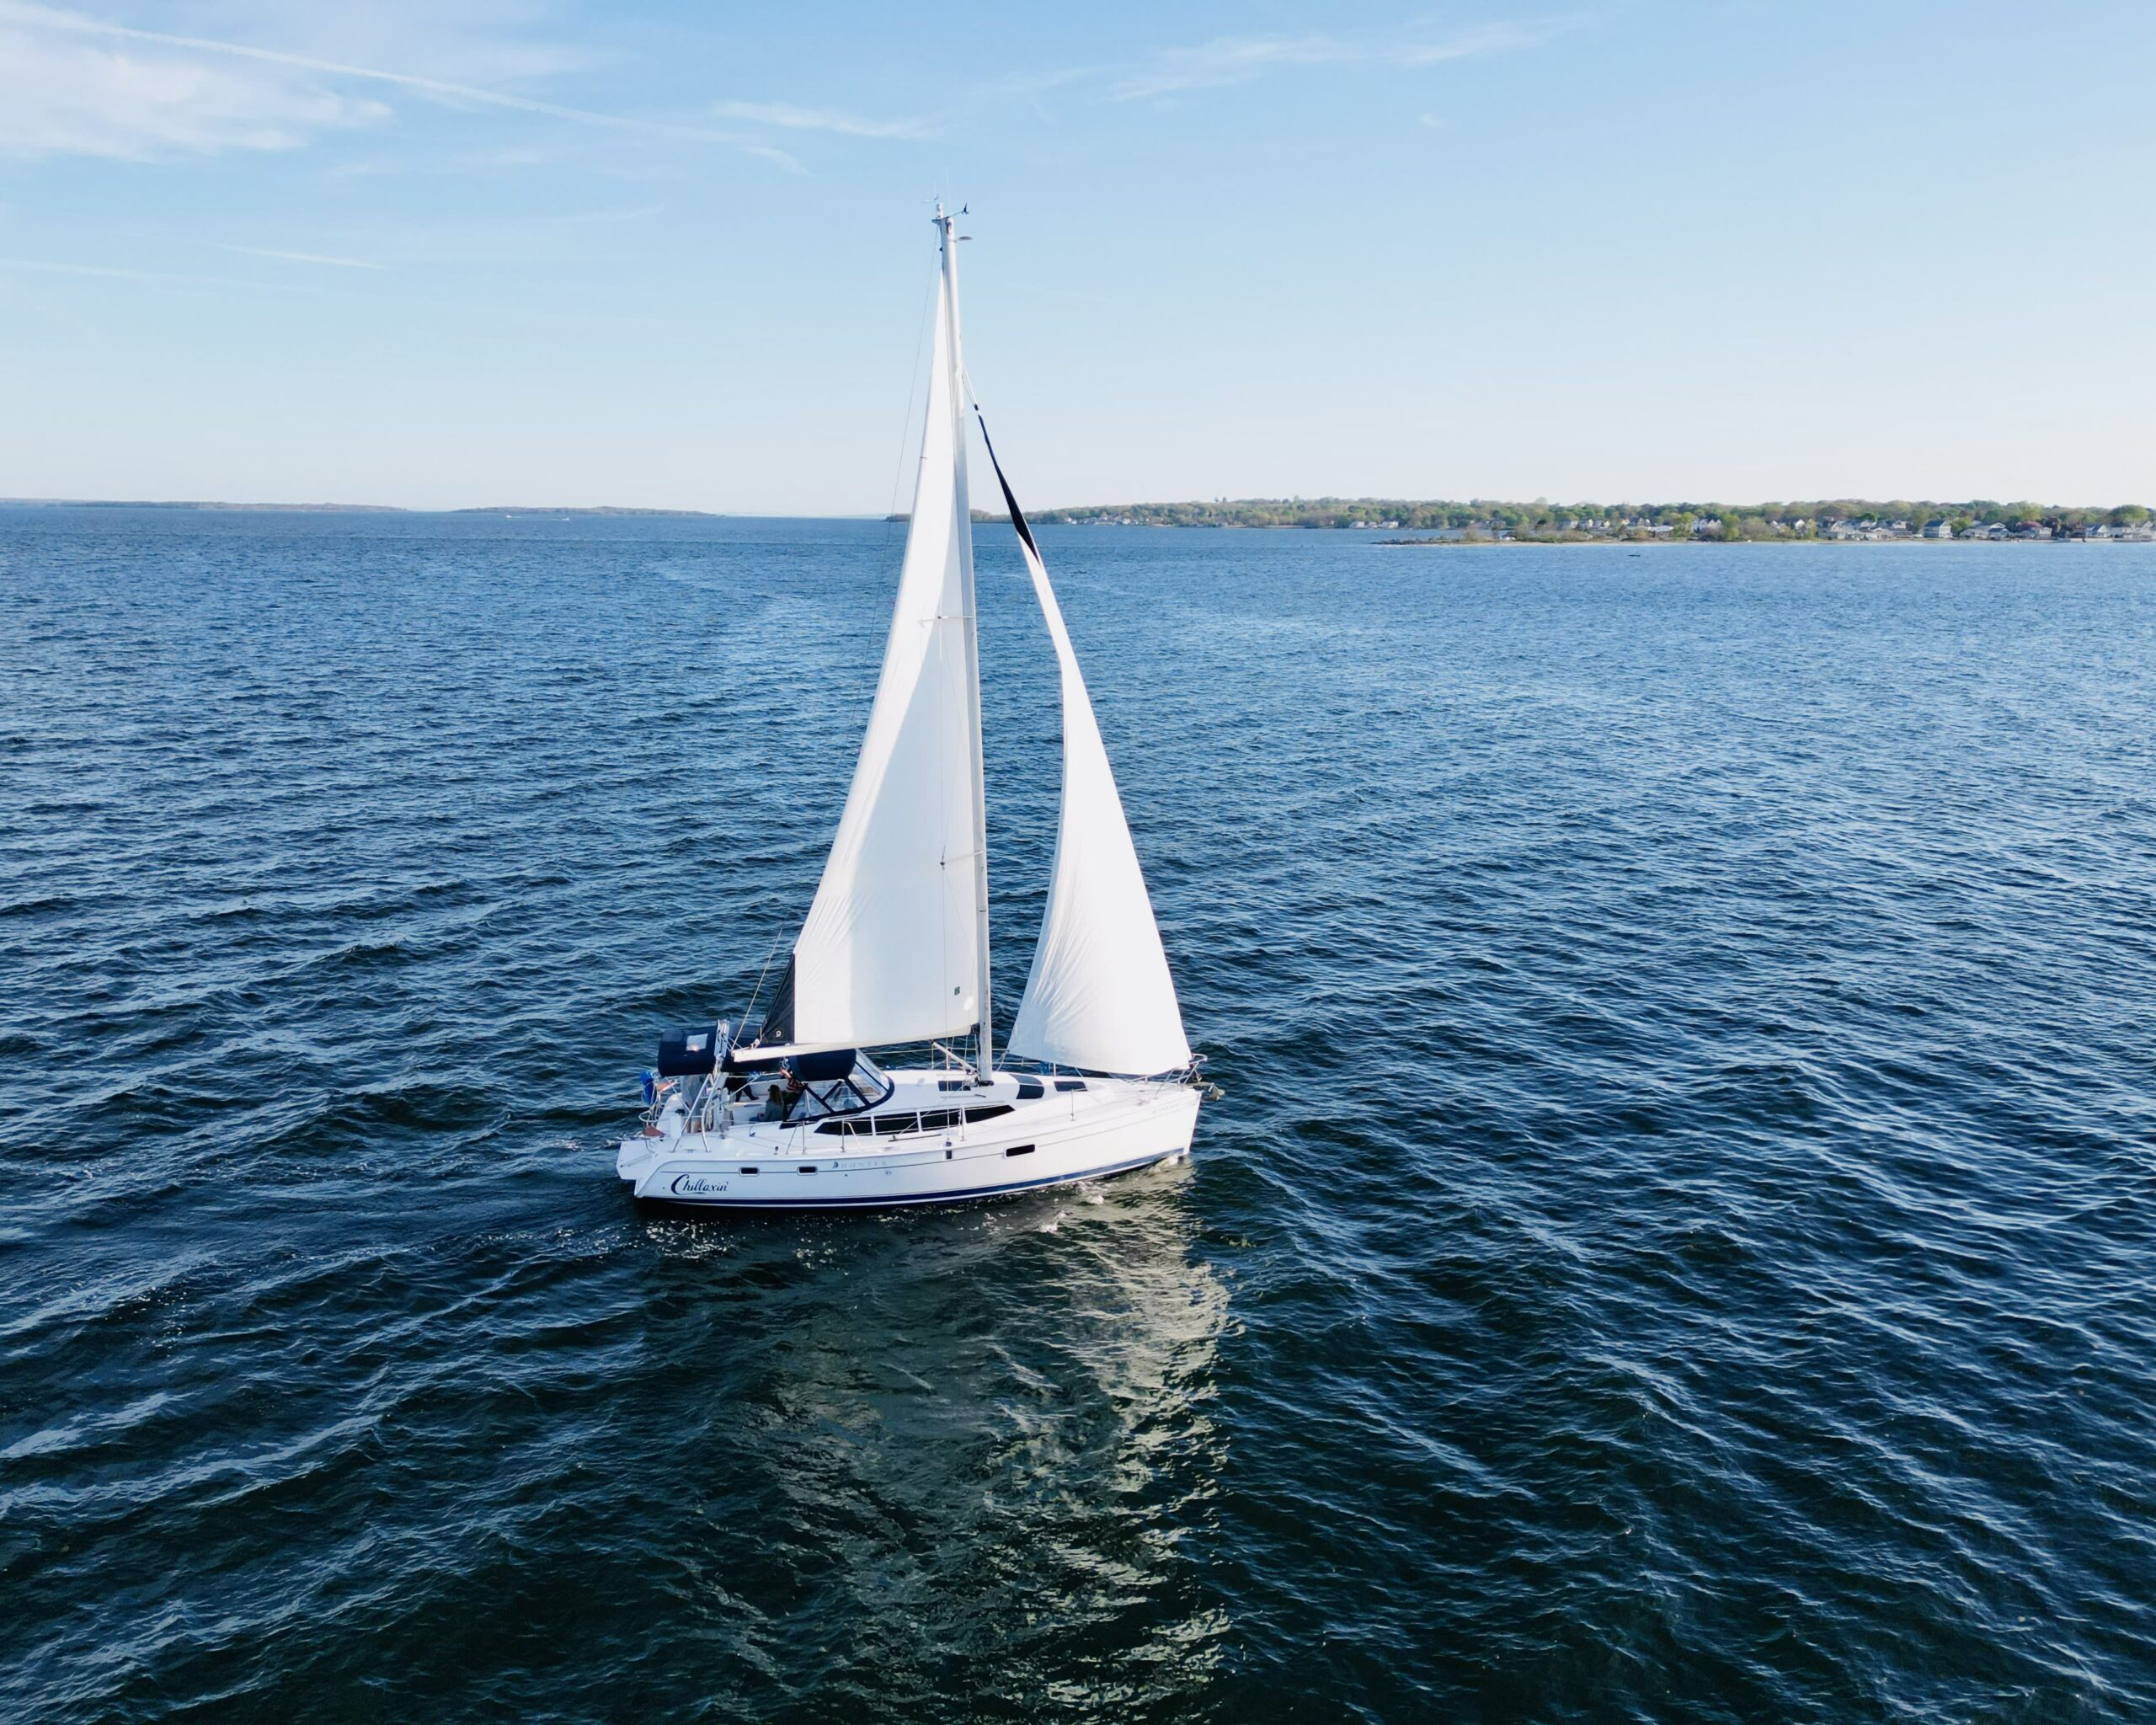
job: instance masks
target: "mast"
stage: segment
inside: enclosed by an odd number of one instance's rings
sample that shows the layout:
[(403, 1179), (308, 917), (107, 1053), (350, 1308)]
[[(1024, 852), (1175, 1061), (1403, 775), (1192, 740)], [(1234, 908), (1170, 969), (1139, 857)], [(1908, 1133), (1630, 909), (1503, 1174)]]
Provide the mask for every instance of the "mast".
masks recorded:
[(934, 219), (940, 235), (942, 282), (950, 330), (950, 399), (954, 443), (955, 528), (963, 607), (966, 684), (973, 762), (974, 896), (977, 921), (979, 1025), (976, 1077), (984, 1083), (993, 1077), (994, 1057), (985, 787), (976, 595), (966, 458), (967, 430), (963, 411), (965, 376), (960, 335), (953, 216), (945, 212), (939, 200)]

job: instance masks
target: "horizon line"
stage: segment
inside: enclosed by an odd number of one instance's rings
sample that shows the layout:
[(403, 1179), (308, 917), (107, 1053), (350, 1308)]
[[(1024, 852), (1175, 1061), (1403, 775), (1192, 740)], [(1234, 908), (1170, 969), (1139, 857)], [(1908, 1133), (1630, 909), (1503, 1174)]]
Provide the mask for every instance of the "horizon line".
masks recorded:
[[(1166, 500), (1040, 505), (1029, 511), (1034, 516), (1141, 510), (1267, 507), (1309, 510), (1340, 505), (1540, 510), (1616, 509), (1689, 510), (1722, 513), (1788, 510), (1801, 505), (1897, 505), (1913, 509), (2023, 508), (2045, 511), (2082, 513), (2155, 505), (2131, 503), (2064, 504), (2021, 498), (1928, 499), (1854, 494), (1750, 503), (1684, 499), (1670, 502), (1524, 499), (1490, 497), (1434, 498), (1331, 494)], [(498, 504), (435, 506), (332, 501), (231, 501), (227, 499), (0, 496), (0, 508), (137, 508), (275, 513), (396, 513), (428, 515), (585, 515), (724, 519), (904, 521), (909, 511), (857, 510), (765, 511), (654, 505)], [(975, 520), (1007, 520), (1003, 513), (974, 509)]]

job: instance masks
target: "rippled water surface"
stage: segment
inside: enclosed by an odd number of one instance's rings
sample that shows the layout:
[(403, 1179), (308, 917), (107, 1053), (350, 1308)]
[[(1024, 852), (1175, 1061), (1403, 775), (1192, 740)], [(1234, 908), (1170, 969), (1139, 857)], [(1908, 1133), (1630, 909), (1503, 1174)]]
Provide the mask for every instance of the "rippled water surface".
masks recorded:
[[(813, 889), (870, 695), (899, 546), (882, 523), (577, 521), (0, 510), (0, 1713), (19, 1719), (2131, 1719), (2156, 1711), (2156, 549), (2062, 546), (1386, 550), (1353, 534), (1047, 531), (1198, 1044), (1221, 1086), (1187, 1167), (953, 1212), (692, 1222), (636, 1214), (611, 1167), (659, 1030), (739, 1008)], [(983, 531), (999, 990), (1015, 1002), (1043, 889), (1056, 766), (1047, 649), (1014, 558)]]

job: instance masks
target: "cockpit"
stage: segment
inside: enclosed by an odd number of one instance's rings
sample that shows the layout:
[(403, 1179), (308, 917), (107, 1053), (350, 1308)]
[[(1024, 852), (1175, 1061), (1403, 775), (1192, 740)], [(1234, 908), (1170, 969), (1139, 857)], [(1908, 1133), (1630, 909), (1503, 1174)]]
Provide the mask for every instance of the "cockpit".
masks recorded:
[(723, 1021), (662, 1036), (656, 1066), (645, 1076), (646, 1100), (654, 1121), (677, 1089), (691, 1129), (710, 1130), (724, 1115), (738, 1120), (798, 1125), (869, 1111), (891, 1098), (894, 1084), (862, 1050), (851, 1049), (760, 1052), (756, 1045), (736, 1046)]
[(757, 1119), (789, 1125), (800, 1125), (834, 1117), (866, 1112), (890, 1099), (895, 1086), (863, 1051), (841, 1049), (758, 1060), (749, 1057), (751, 1051), (740, 1050), (727, 1058), (723, 1082), (729, 1096), (760, 1102)]

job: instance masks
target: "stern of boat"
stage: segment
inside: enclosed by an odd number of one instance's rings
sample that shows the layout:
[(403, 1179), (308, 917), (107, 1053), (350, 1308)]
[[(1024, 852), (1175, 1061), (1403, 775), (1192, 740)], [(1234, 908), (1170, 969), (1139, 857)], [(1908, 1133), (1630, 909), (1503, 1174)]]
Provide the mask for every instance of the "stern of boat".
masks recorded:
[(635, 1132), (618, 1143), (616, 1167), (619, 1177), (633, 1188), (638, 1186), (651, 1169), (675, 1146), (683, 1135), (686, 1114), (677, 1092), (660, 1097), (656, 1105), (646, 1110)]

